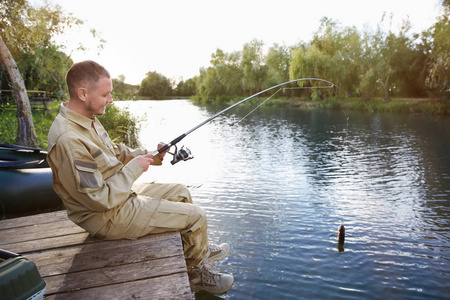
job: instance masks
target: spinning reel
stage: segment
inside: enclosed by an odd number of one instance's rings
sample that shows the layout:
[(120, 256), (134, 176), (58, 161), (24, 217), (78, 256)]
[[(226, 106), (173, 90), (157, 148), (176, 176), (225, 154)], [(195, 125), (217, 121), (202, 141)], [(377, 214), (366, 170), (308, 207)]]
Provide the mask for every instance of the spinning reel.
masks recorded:
[(185, 161), (190, 160), (188, 159), (193, 159), (194, 157), (191, 153), (191, 151), (186, 147), (185, 149), (183, 145), (178, 151), (176, 144), (175, 146), (174, 144), (175, 149), (174, 153), (168, 152), (169, 154), (173, 155), (173, 160), (172, 158), (171, 164), (173, 165), (182, 160)]

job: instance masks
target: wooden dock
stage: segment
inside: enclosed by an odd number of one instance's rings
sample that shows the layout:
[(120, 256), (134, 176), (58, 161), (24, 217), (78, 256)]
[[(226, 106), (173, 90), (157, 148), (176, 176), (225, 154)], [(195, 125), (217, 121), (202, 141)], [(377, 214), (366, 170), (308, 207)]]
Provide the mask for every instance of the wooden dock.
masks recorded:
[[(43, 109), (51, 114), (51, 110), (48, 107), (56, 97), (53, 95), (49, 96), (46, 91), (34, 90), (27, 90), (27, 92), (32, 109), (39, 109), (43, 104)], [(13, 90), (0, 90), (0, 110), (5, 109), (9, 109), (14, 108), (15, 110), (16, 105), (13, 94)]]
[(45, 299), (192, 299), (187, 273), (180, 234), (176, 232), (152, 235), (135, 240), (104, 241), (90, 237), (88, 233), (69, 220), (65, 211), (54, 212), (0, 221), (0, 248), (20, 254), (35, 263), (42, 277), (46, 282), (46, 290)]

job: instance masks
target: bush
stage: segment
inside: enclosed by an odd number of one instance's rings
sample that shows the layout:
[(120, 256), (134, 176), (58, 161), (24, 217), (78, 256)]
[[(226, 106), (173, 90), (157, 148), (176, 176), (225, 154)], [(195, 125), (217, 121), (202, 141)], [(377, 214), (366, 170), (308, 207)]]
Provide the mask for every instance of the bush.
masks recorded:
[(112, 141), (116, 143), (123, 143), (132, 148), (137, 148), (140, 144), (138, 139), (138, 135), (139, 131), (138, 124), (139, 120), (131, 115), (129, 111), (126, 109), (121, 110), (121, 109), (113, 105), (109, 106), (104, 115), (98, 118), (108, 133)]

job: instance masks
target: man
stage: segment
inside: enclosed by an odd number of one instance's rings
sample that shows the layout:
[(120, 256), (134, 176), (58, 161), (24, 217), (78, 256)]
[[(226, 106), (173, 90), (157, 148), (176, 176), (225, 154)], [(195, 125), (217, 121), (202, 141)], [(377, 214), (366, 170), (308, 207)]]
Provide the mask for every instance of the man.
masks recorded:
[[(63, 201), (70, 219), (95, 237), (103, 239), (135, 239), (148, 234), (180, 230), (183, 243), (185, 257), (192, 291), (204, 290), (213, 294), (224, 293), (231, 288), (234, 278), (230, 275), (210, 272), (213, 263), (223, 259), (228, 255), (230, 248), (226, 243), (216, 246), (208, 246), (206, 214), (203, 209), (193, 204), (189, 190), (180, 184), (147, 184), (135, 185), (134, 183), (142, 173), (148, 170), (150, 165), (160, 165), (166, 153), (161, 153), (154, 157), (146, 150), (139, 149), (133, 150), (122, 144), (113, 143), (96, 116), (104, 114), (108, 104), (112, 103), (112, 81), (108, 72), (104, 67), (92, 61), (83, 61), (72, 66), (66, 77), (70, 98), (68, 102), (61, 105), (60, 111), (49, 132), (48, 141), (48, 160), (53, 173), (53, 188)], [(165, 144), (159, 143), (158, 149)]]

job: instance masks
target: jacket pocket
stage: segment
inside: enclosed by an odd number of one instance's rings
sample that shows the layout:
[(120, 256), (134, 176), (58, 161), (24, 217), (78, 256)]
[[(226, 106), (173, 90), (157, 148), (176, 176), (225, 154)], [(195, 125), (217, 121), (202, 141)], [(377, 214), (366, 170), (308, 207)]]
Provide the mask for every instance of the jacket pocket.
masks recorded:
[(75, 165), (77, 172), (77, 177), (76, 175), (77, 183), (78, 187), (81, 192), (90, 192), (99, 188), (101, 181), (101, 176), (98, 170), (97, 163), (93, 162), (89, 162), (81, 160), (75, 160)]

